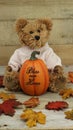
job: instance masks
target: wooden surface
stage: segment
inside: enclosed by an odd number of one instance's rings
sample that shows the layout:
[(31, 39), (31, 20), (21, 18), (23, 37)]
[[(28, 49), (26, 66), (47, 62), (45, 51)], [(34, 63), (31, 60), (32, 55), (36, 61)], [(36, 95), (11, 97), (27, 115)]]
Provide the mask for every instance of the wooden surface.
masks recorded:
[[(69, 64), (73, 64), (73, 56), (72, 58), (73, 52), (72, 54), (73, 50), (73, 0), (20, 0), (0, 0), (0, 64), (3, 65), (7, 64), (8, 60), (12, 53), (19, 45), (20, 44), (19, 41), (18, 37), (15, 31), (15, 21), (19, 18), (25, 18), (29, 20), (33, 20), (39, 18), (51, 18), (53, 23), (53, 26), (49, 40), (48, 40), (51, 45), (54, 49), (57, 48), (56, 51), (62, 58), (64, 64), (69, 65)], [(10, 48), (9, 55), (7, 51), (7, 50)], [(5, 53), (2, 56), (1, 52)], [(6, 46), (6, 50), (4, 49)], [(68, 48), (69, 46), (69, 50)], [(64, 53), (63, 51), (64, 49)]]
[(61, 18), (63, 19), (68, 18), (66, 19), (70, 18), (69, 19), (73, 18), (73, 0), (20, 0), (22, 1), (18, 0), (0, 0), (0, 9), (3, 13), (2, 15), (0, 11), (0, 15), (1, 15), (0, 19), (7, 20), (11, 20), (9, 19), (13, 20), (19, 17), (25, 16), (24, 17), (29, 19), (29, 18), (31, 19), (43, 17), (50, 17), (56, 19)]
[[(14, 116), (13, 117), (7, 116), (2, 114), (0, 117), (0, 130), (69, 130), (73, 130), (73, 120), (69, 120), (65, 119), (64, 111), (65, 113), (65, 111), (73, 109), (73, 97), (71, 97), (65, 100), (69, 105), (68, 109), (58, 111), (48, 110), (45, 109), (45, 105), (50, 101), (63, 101), (62, 97), (58, 94), (49, 92), (46, 92), (46, 93), (40, 96), (39, 95), (40, 104), (35, 108), (33, 108), (33, 110), (38, 111), (42, 111), (46, 116), (46, 124), (44, 125), (37, 124), (37, 126), (35, 127), (31, 127), (33, 128), (29, 129), (29, 127), (26, 126), (25, 122), (20, 119), (20, 116), (22, 112), (23, 114), (23, 109), (25, 109), (25, 106), (23, 106), (18, 109), (16, 109), (16, 112)], [(32, 96), (25, 95), (25, 94), (21, 92), (17, 93), (17, 91), (15, 94), (17, 99), (22, 102), (23, 102), (29, 99)], [(73, 66), (69, 66), (65, 67), (64, 65), (64, 72), (67, 73), (69, 71), (73, 71)], [(3, 91), (8, 92), (6, 93), (10, 93), (12, 92), (6, 91), (2, 88), (0, 88), (0, 92)], [(67, 84), (67, 87), (73, 87), (73, 84)], [(3, 68), (1, 66), (0, 68), (1, 72)], [(0, 104), (2, 102), (1, 98), (0, 100)]]

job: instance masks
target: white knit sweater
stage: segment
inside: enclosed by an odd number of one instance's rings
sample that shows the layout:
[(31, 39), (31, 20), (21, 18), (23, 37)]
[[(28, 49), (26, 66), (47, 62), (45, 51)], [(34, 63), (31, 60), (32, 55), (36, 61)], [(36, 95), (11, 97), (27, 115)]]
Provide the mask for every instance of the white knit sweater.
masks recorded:
[(11, 66), (14, 71), (17, 71), (26, 60), (30, 59), (31, 53), (34, 51), (40, 51), (40, 55), (37, 55), (37, 57), (43, 60), (47, 66), (48, 69), (52, 69), (57, 65), (58, 65), (62, 66), (61, 61), (61, 59), (54, 53), (53, 49), (49, 47), (48, 43), (46, 43), (45, 46), (44, 46), (39, 49), (31, 49), (27, 46), (24, 46), (18, 49), (16, 49), (14, 53), (11, 57), (9, 61), (8, 65)]

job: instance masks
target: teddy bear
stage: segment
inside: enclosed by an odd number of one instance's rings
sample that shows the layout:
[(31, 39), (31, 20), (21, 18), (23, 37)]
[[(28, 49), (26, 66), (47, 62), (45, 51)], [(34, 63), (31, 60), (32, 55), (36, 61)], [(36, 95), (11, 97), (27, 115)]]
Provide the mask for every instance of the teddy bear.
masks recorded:
[[(49, 45), (48, 41), (49, 41), (50, 32), (52, 28), (52, 22), (51, 20), (47, 18), (48, 19), (41, 19), (33, 20), (29, 21), (29, 20), (22, 18), (24, 19), (18, 19), (16, 22), (16, 31), (18, 35), (21, 45), (22, 43), (21, 47), (15, 50), (12, 56), (11, 56), (5, 71), (3, 82), (3, 83), (5, 87), (6, 88), (11, 91), (19, 91), (17, 90), (21, 91), (20, 90), (19, 73), (23, 63), (30, 58), (32, 52), (35, 51), (40, 51), (40, 55), (36, 56), (39, 58), (43, 60), (49, 70), (54, 70), (55, 71), (54, 67), (58, 68), (55, 66), (59, 66), (60, 69), (62, 69), (62, 65), (60, 57), (59, 57)], [(53, 85), (54, 81), (54, 79), (52, 79), (52, 76), (55, 74), (51, 71), (50, 71), (51, 79), (50, 81), (53, 83), (50, 83), (50, 89), (51, 91), (51, 87), (52, 89), (52, 91), (54, 91), (56, 87), (56, 86)], [(62, 75), (61, 77), (63, 78), (63, 73), (61, 73)], [(52, 86), (53, 86), (52, 88), (51, 86)]]

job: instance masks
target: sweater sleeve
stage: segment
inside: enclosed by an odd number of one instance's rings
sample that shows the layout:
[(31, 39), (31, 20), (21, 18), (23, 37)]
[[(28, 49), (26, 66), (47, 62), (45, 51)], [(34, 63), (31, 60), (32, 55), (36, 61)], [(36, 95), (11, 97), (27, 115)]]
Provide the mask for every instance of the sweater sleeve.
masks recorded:
[(19, 71), (17, 70), (21, 67), (20, 60), (18, 50), (15, 50), (14, 54), (12, 55), (8, 63), (9, 67), (10, 65), (14, 71)]
[(59, 56), (56, 55), (52, 48), (49, 48), (49, 51), (47, 48), (46, 55), (46, 62), (48, 69), (52, 69), (57, 65), (63, 66), (62, 65), (61, 60)]

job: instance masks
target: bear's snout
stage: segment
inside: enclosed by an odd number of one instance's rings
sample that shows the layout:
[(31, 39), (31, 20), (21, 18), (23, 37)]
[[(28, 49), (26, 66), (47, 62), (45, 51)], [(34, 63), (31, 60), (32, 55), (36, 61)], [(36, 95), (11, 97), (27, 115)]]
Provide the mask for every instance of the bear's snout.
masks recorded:
[(41, 39), (40, 38), (40, 36), (36, 35), (35, 38), (37, 40)]

